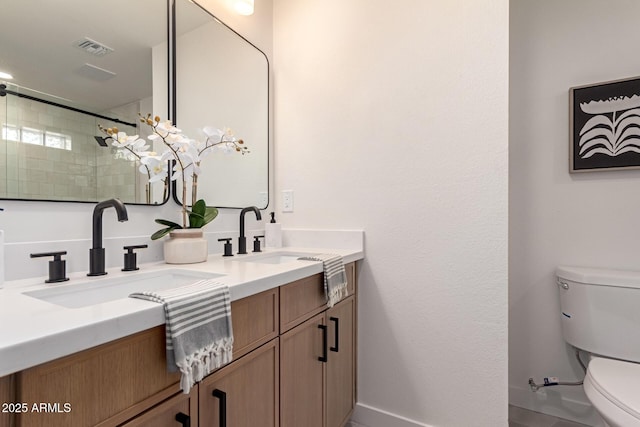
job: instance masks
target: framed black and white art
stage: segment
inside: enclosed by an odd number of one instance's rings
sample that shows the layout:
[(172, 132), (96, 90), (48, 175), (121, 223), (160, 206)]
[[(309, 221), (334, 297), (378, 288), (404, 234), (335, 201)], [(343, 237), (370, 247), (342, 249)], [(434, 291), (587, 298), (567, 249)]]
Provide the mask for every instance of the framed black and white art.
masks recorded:
[(569, 172), (578, 172), (640, 168), (640, 77), (576, 87), (569, 89), (570, 107), (570, 147)]

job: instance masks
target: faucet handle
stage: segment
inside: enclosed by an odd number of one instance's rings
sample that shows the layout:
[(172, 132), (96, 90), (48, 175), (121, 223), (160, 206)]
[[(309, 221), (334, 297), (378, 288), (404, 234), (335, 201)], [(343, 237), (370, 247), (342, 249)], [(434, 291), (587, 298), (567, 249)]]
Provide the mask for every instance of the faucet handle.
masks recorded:
[(261, 252), (260, 241), (260, 240), (258, 239), (266, 237), (263, 235), (257, 235), (259, 236), (254, 236), (254, 240), (253, 244), (254, 248), (253, 247), (253, 252)]
[(61, 258), (62, 255), (66, 255), (68, 251), (60, 251), (58, 252), (54, 252), (36, 253), (30, 254), (30, 258), (47, 257), (52, 256), (53, 260), (49, 262), (49, 278), (44, 283), (54, 283), (61, 282), (70, 280), (66, 276), (66, 261)]
[(127, 251), (124, 255), (124, 267), (121, 271), (134, 271), (139, 269), (137, 266), (137, 254), (133, 251), (136, 249), (148, 248), (148, 244), (141, 244), (143, 245), (138, 245), (124, 246), (123, 249)]
[(224, 252), (223, 257), (233, 256), (232, 244), (231, 243), (232, 238), (222, 238), (217, 240), (221, 242), (223, 241), (225, 242), (224, 247)]

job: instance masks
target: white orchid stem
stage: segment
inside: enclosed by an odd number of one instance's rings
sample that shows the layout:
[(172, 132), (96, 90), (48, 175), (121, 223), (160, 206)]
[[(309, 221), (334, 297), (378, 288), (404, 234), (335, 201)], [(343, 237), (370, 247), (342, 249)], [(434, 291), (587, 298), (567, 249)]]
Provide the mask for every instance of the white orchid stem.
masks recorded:
[[(192, 206), (196, 204), (197, 199), (198, 181), (198, 175), (193, 173), (192, 178)], [(196, 165), (199, 166), (199, 163)]]
[(183, 228), (187, 229), (187, 206), (186, 208), (187, 186), (186, 181), (184, 177), (185, 166), (179, 156), (177, 150), (172, 147), (165, 139), (169, 136), (169, 132), (165, 137), (159, 132), (157, 130), (157, 124), (152, 125), (154, 133), (160, 137), (165, 146), (167, 146), (172, 153), (174, 158), (179, 165), (180, 169), (182, 172), (182, 216)]
[(208, 137), (205, 142), (205, 146), (203, 149), (198, 152), (198, 157), (199, 156), (207, 150), (222, 144), (227, 144), (231, 143), (232, 144), (237, 148), (239, 148), (239, 144), (235, 141), (226, 141), (224, 140), (224, 136), (222, 136), (220, 141), (209, 145), (209, 141), (211, 139)]

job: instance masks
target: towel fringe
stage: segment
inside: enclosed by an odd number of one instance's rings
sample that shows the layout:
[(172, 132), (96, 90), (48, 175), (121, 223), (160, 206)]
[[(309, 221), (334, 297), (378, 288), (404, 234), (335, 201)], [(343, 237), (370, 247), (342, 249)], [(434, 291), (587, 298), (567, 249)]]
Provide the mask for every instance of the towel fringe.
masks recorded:
[(340, 301), (344, 298), (348, 296), (347, 282), (334, 287), (330, 290), (327, 296), (327, 306), (330, 308)]
[(348, 296), (347, 283), (348, 282), (344, 265), (343, 259), (340, 255), (334, 254), (319, 254), (299, 257), (300, 260), (321, 261), (323, 265), (324, 281), (325, 294), (327, 303), (327, 307), (331, 308), (341, 300)]
[(180, 384), (184, 394), (189, 394), (191, 387), (213, 371), (232, 361), (233, 337), (225, 338), (206, 346), (190, 355), (183, 360), (175, 362), (182, 374)]

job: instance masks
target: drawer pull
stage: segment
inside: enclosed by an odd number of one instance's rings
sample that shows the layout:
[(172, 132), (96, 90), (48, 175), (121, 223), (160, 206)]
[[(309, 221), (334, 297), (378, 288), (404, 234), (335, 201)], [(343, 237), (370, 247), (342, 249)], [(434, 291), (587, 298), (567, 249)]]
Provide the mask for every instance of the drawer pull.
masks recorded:
[(212, 393), (213, 396), (219, 399), (219, 427), (226, 427), (226, 393), (218, 389), (214, 389)]
[(183, 427), (190, 427), (190, 418), (188, 415), (181, 412), (180, 412), (175, 416), (175, 420), (182, 424)]
[(325, 363), (327, 362), (327, 343), (328, 339), (327, 334), (327, 326), (325, 325), (318, 325), (318, 328), (322, 330), (322, 356), (318, 357), (318, 360)]
[(334, 340), (334, 346), (330, 347), (330, 351), (335, 352), (339, 352), (339, 318), (334, 317), (330, 317), (330, 321), (334, 322), (334, 327), (335, 325), (334, 332), (335, 333)]

